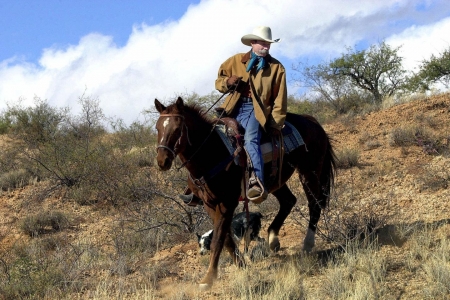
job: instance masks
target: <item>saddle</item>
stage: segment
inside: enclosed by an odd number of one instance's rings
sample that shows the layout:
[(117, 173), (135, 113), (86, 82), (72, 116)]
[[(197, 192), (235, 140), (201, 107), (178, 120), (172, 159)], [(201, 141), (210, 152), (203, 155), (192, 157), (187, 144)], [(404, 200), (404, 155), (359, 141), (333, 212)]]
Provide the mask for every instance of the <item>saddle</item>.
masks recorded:
[[(246, 170), (244, 178), (245, 182), (243, 182), (243, 193), (242, 198), (247, 198), (255, 203), (259, 203), (266, 199), (267, 191), (256, 197), (250, 197), (244, 193), (248, 188), (250, 182), (257, 183), (263, 191), (265, 185), (257, 179), (252, 169), (252, 163), (246, 151), (243, 146), (243, 131), (237, 121), (233, 118), (228, 117), (218, 118), (217, 124), (223, 126), (223, 128), (219, 130), (219, 134), (231, 153), (233, 152), (235, 158), (234, 162), (242, 167)], [(278, 183), (280, 186), (280, 179), (282, 160), (282, 155), (283, 147), (279, 147), (283, 144), (281, 135), (277, 137), (271, 137), (264, 133), (260, 144), (266, 143), (268, 141), (272, 142), (270, 148), (272, 156), (270, 160), (272, 161), (272, 167), (269, 181), (273, 186), (278, 174)], [(226, 135), (226, 139), (222, 136)]]
[[(241, 166), (244, 171), (241, 191), (242, 189), (241, 199), (248, 199), (255, 203), (259, 203), (264, 200), (260, 197), (255, 199), (251, 199), (247, 197), (246, 193), (251, 175), (249, 171), (252, 169), (252, 164), (243, 146), (243, 132), (242, 128), (234, 118), (224, 117), (224, 110), (221, 108), (216, 108), (217, 123), (214, 129), (218, 134), (222, 141), (229, 151), (231, 159), (228, 159), (209, 172), (207, 175), (197, 179), (188, 176), (188, 186), (184, 192), (180, 197), (187, 205), (195, 206), (203, 202), (207, 203), (213, 201), (214, 197), (207, 188), (206, 182), (221, 170), (228, 169), (233, 162), (237, 165)], [(271, 175), (264, 185), (270, 190), (274, 190), (281, 185), (280, 178), (283, 156), (288, 154), (301, 146), (305, 145), (303, 139), (297, 129), (286, 120), (285, 125), (282, 130), (282, 136), (277, 141), (264, 133), (261, 140), (261, 151), (263, 156), (264, 164), (272, 162), (272, 166)], [(278, 175), (278, 183), (275, 176)]]

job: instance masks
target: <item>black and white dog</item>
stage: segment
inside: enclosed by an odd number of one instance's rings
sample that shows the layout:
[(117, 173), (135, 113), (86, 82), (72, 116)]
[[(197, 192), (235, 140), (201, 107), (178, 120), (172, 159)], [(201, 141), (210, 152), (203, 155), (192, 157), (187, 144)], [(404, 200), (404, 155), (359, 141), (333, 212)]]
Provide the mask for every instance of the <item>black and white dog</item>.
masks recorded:
[[(231, 225), (234, 240), (237, 246), (239, 245), (242, 238), (244, 238), (244, 253), (247, 253), (250, 242), (254, 240), (256, 241), (265, 240), (258, 236), (261, 228), (261, 221), (262, 215), (258, 212), (250, 212), (249, 215), (248, 225), (247, 222), (246, 212), (237, 213), (233, 218)], [(197, 234), (199, 246), (200, 246), (200, 254), (203, 255), (210, 250), (211, 243), (213, 234), (213, 229), (201, 235)]]

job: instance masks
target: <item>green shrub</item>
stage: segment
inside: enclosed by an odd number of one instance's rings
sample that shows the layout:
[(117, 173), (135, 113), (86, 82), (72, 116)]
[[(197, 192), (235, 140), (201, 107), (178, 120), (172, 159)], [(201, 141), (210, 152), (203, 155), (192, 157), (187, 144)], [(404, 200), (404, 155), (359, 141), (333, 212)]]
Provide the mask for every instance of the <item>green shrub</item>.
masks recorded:
[(12, 250), (9, 260), (4, 260), (6, 280), (0, 280), (0, 299), (43, 299), (47, 292), (53, 290), (57, 290), (62, 287), (65, 281), (64, 278), (65, 274), (58, 266), (56, 262), (49, 257), (47, 252), (42, 252), (40, 248), (35, 245), (23, 246), (25, 245), (17, 245)]
[(1, 115), (0, 116), (0, 134), (6, 134), (8, 131), (11, 125), (10, 120), (8, 120), (5, 116)]

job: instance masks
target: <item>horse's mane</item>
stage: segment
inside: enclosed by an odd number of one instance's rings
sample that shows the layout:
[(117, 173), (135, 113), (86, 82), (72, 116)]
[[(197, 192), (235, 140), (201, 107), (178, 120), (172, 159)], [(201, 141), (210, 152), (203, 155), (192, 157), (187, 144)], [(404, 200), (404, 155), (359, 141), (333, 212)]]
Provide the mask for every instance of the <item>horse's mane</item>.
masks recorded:
[[(200, 120), (212, 125), (214, 121), (212, 119), (209, 115), (205, 113), (205, 109), (203, 107), (196, 103), (188, 103), (190, 104), (185, 104), (184, 107), (185, 114), (188, 114), (196, 116), (201, 119)], [(171, 111), (177, 108), (175, 103), (170, 105), (167, 108), (169, 112), (173, 112)]]
[(303, 117), (316, 124), (317, 125), (321, 126), (318, 120), (314, 117), (310, 115), (306, 114), (299, 114)]

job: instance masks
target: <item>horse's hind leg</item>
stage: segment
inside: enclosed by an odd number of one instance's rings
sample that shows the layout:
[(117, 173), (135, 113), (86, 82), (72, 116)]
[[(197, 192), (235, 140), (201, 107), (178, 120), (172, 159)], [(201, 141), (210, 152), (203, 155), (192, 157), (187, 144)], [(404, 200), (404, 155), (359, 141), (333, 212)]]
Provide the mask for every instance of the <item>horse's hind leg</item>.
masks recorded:
[(279, 189), (272, 193), (277, 199), (279, 203), (280, 207), (278, 213), (269, 227), (268, 231), (269, 237), (269, 246), (272, 251), (278, 251), (280, 248), (280, 244), (278, 236), (280, 229), (288, 215), (289, 215), (297, 200), (286, 184)]
[(328, 195), (324, 195), (321, 191), (321, 187), (320, 182), (318, 176), (312, 172), (302, 178), (302, 183), (308, 202), (309, 214), (310, 218), (309, 220), (307, 232), (304, 241), (304, 245), (303, 249), (307, 252), (311, 251), (315, 245), (315, 236), (318, 222), (321, 215), (322, 208), (326, 207), (326, 203)]

